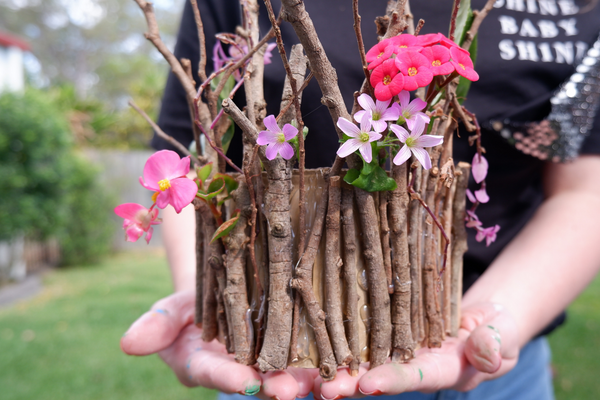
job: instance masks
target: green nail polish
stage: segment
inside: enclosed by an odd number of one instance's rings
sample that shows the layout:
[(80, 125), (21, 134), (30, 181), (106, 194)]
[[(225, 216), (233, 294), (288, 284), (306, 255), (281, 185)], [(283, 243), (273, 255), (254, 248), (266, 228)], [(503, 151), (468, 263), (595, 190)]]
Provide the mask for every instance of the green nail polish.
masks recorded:
[(498, 329), (490, 325), (487, 325), (488, 328), (493, 330), (494, 331), (499, 334), (500, 333)]
[(421, 383), (423, 379), (423, 373), (421, 369), (419, 369), (420, 379)]
[(247, 386), (244, 393), (247, 396), (253, 396), (257, 394), (260, 390), (260, 385), (250, 385), (252, 386)]

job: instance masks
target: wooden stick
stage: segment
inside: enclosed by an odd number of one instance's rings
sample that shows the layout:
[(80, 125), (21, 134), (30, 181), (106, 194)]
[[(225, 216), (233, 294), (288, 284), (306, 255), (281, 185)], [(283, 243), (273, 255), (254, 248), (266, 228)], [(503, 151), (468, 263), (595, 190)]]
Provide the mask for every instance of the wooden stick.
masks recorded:
[(371, 316), (370, 366), (370, 368), (374, 368), (385, 363), (391, 347), (391, 335), (392, 331), (390, 307), (390, 300), (387, 288), (387, 280), (383, 264), (383, 256), (381, 246), (381, 242), (377, 220), (371, 217), (376, 214), (375, 203), (373, 194), (357, 188), (355, 191), (360, 219), (364, 246), (364, 254), (368, 279)]
[(205, 229), (202, 216), (199, 210), (195, 211), (196, 227), (196, 285), (195, 316), (194, 321), (196, 326), (202, 327), (203, 313), (203, 306), (204, 270), (206, 262), (205, 255)]
[[(424, 338), (424, 320), (422, 294), (422, 270), (421, 265), (422, 245), (421, 241), (422, 233), (423, 211), (419, 202), (417, 199), (412, 199), (409, 204), (409, 231), (408, 235), (409, 257), (411, 268), (411, 323), (413, 339), (419, 344)], [(417, 193), (421, 192), (421, 182), (422, 168), (419, 164), (416, 168), (412, 168), (414, 176), (412, 178)]]
[(388, 191), (379, 192), (379, 214), (380, 222), (381, 242), (384, 266), (386, 273), (388, 289), (389, 294), (394, 293), (394, 284), (392, 270), (392, 263), (390, 241), (390, 229), (388, 221)]
[(463, 256), (467, 249), (467, 235), (465, 226), (466, 206), (466, 191), (468, 183), (470, 164), (463, 162), (459, 162), (457, 166), (456, 175), (456, 189), (453, 203), (452, 216), (453, 221), (452, 225), (453, 233), (452, 264), (451, 297), (451, 336), (457, 337), (460, 324), (460, 303), (462, 295), (462, 280)]
[(409, 197), (407, 189), (407, 163), (392, 166), (392, 175), (397, 184), (397, 188), (391, 192), (390, 201), (390, 213), (392, 246), (394, 255), (393, 262), (394, 284), (394, 291), (392, 299), (392, 361), (405, 363), (414, 358), (414, 344), (411, 327), (411, 272), (409, 256), (407, 220)]
[(347, 342), (344, 329), (342, 312), (340, 279), (342, 264), (342, 260), (340, 256), (339, 242), (340, 230), (340, 209), (341, 197), (340, 176), (330, 176), (328, 205), (326, 219), (326, 234), (325, 241), (326, 245), (325, 256), (324, 287), (325, 285), (325, 311), (327, 315), (326, 321), (328, 330), (333, 346), (335, 356), (338, 365), (348, 365), (353, 358)]
[(342, 199), (341, 210), (343, 227), (344, 249), (344, 254), (343, 275), (346, 292), (345, 314), (346, 324), (346, 334), (349, 346), (353, 356), (350, 366), (350, 372), (351, 376), (357, 376), (361, 359), (360, 355), (359, 328), (357, 278), (355, 232), (355, 222), (353, 212), (353, 203), (354, 195), (353, 186), (347, 187), (342, 188)]

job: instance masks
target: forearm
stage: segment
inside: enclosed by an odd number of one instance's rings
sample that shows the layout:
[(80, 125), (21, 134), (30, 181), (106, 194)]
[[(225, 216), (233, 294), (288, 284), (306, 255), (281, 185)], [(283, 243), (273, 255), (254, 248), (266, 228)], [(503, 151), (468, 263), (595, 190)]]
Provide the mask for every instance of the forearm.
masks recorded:
[(189, 205), (183, 209), (180, 214), (176, 214), (175, 210), (171, 207), (167, 207), (162, 211), (163, 223), (161, 226), (163, 241), (165, 247), (173, 281), (174, 291), (181, 291), (195, 288), (196, 259), (195, 250), (195, 213), (193, 205)]
[(598, 228), (600, 224), (600, 218), (596, 210), (600, 209), (600, 196), (593, 191), (583, 190), (561, 190), (548, 198), (525, 228), (515, 238), (497, 258), (483, 275), (465, 295), (464, 302), (465, 306), (482, 301), (490, 301), (503, 305), (514, 317), (519, 329), (520, 345), (522, 346), (552, 321), (586, 286), (593, 278), (600, 267), (600, 246), (598, 246)]

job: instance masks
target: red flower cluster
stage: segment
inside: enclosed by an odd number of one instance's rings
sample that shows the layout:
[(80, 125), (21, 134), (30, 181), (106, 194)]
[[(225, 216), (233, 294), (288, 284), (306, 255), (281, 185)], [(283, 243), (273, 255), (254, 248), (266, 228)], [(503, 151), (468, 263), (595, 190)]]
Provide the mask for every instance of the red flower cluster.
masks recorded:
[(440, 33), (416, 36), (408, 34), (403, 34), (381, 41), (367, 52), (366, 57), (371, 73), (370, 81), (375, 90), (375, 95), (378, 100), (383, 101), (389, 100), (403, 90), (411, 91), (429, 85), (435, 75), (447, 75), (455, 72), (469, 80), (474, 81), (479, 79), (478, 74), (474, 71), (469, 52), (463, 49)]

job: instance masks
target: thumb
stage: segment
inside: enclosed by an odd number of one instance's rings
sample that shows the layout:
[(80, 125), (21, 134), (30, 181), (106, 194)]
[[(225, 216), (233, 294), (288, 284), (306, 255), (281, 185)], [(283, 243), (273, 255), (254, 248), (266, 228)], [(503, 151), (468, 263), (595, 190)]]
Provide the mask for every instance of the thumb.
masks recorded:
[(194, 290), (190, 290), (176, 293), (159, 301), (152, 306), (151, 310), (142, 315), (139, 319), (135, 321), (121, 339), (121, 349), (126, 353), (130, 355), (147, 355), (155, 353), (164, 349), (171, 345), (185, 326), (193, 323), (194, 311), (194, 300), (195, 302)]
[(478, 313), (471, 310), (466, 311), (467, 316), (462, 320), (462, 325), (471, 331), (465, 345), (465, 355), (470, 364), (474, 366), (479, 371), (491, 374), (497, 372), (502, 367), (502, 360), (510, 360), (518, 358), (518, 334), (516, 324), (513, 319), (502, 306), (495, 304), (491, 305), (487, 304), (479, 307)]

